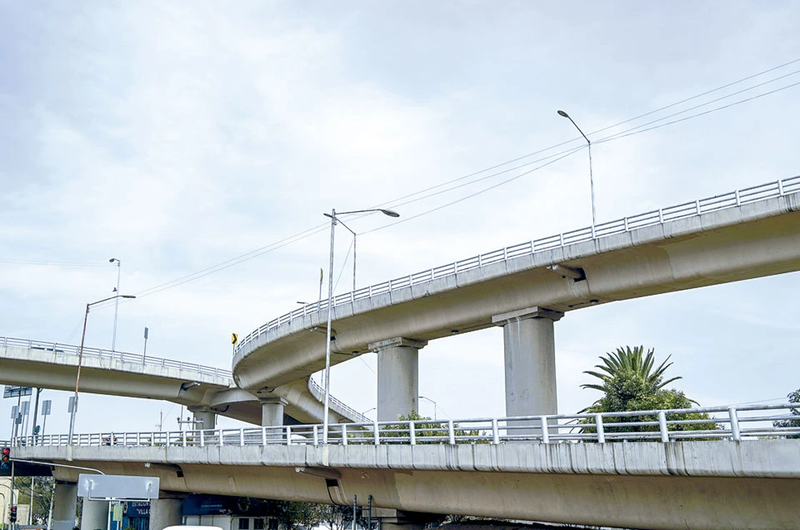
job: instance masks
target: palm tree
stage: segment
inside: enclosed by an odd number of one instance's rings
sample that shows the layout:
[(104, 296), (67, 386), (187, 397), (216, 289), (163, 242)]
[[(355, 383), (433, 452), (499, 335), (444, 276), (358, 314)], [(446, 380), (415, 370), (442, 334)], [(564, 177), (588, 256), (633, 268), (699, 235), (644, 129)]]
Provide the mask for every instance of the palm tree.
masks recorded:
[(641, 345), (632, 349), (627, 345), (625, 349), (619, 348), (600, 357), (603, 364), (595, 366), (604, 373), (593, 371), (585, 371), (584, 373), (594, 376), (601, 380), (603, 384), (582, 384), (581, 387), (598, 390), (605, 393), (609, 392), (611, 383), (617, 378), (622, 375), (639, 379), (644, 382), (646, 387), (654, 392), (674, 381), (681, 379), (680, 375), (664, 381), (663, 374), (673, 363), (668, 363), (670, 356), (653, 371), (655, 360), (653, 347), (646, 354), (643, 358), (644, 349)]

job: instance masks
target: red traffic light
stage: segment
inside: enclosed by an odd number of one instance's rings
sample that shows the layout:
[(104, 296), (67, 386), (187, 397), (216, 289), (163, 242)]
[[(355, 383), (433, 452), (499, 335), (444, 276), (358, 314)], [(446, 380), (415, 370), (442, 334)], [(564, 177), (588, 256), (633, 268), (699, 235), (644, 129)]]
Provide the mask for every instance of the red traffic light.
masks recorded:
[(4, 469), (8, 469), (10, 466), (9, 459), (10, 461), (10, 455), (11, 451), (9, 447), (3, 447), (2, 450), (0, 460), (0, 468)]
[(9, 518), (11, 523), (15, 523), (17, 520), (17, 506), (11, 506), (10, 509), (10, 514)]

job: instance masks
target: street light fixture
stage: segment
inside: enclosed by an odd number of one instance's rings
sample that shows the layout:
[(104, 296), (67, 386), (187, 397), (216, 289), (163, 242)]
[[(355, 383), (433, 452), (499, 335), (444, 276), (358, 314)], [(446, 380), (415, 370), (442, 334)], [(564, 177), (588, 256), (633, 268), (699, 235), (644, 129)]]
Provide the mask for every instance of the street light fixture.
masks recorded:
[[(112, 342), (112, 351), (115, 351), (116, 332), (117, 326), (118, 309), (119, 301), (119, 296), (115, 303), (115, 310), (113, 331)], [(117, 296), (120, 292), (120, 283), (121, 261), (116, 258), (111, 258), (108, 262), (112, 263), (116, 262), (118, 270), (118, 274), (116, 287), (113, 292), (117, 294)]]
[(399, 213), (386, 209), (370, 209), (341, 212), (337, 213), (333, 208), (330, 214), (324, 213), (323, 215), (331, 218), (331, 231), (329, 265), (328, 302), (327, 311), (326, 349), (325, 366), (324, 404), (323, 417), (323, 443), (328, 444), (329, 407), (330, 397), (330, 369), (331, 347), (331, 332), (333, 288), (334, 246), (335, 227), (337, 222), (337, 216), (360, 213), (380, 212), (387, 216), (396, 218), (399, 217)]
[(90, 307), (113, 299), (117, 299), (121, 298), (132, 299), (137, 298), (133, 295), (118, 295), (110, 297), (91, 303), (87, 303), (86, 308), (79, 354), (75, 389), (70, 420), (68, 445), (72, 446), (72, 439), (74, 432), (74, 427), (78, 404), (79, 388), (80, 377), (82, 362), (82, 356), (84, 347), (85, 335)]
[(593, 181), (592, 165), (591, 142), (575, 122), (568, 114), (568, 113), (562, 110), (558, 110), (557, 113), (561, 116), (570, 120), (570, 121), (585, 139), (588, 145), (589, 164), (590, 182), (591, 197), (592, 217), (592, 237), (596, 236), (595, 235), (596, 217), (594, 184)]

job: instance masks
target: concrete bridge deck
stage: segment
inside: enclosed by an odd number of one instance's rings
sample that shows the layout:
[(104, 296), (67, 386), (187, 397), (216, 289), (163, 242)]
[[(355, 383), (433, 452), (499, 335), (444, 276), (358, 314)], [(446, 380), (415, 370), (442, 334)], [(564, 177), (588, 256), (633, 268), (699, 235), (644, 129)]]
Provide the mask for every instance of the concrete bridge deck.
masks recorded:
[[(438, 443), (430, 437), (431, 425), (406, 422), (380, 425), (378, 441), (354, 430), (328, 445), (315, 445), (307, 438), (290, 436), (290, 432), (308, 432), (308, 428), (282, 427), (279, 437), (271, 427), (233, 431), (174, 433), (154, 440), (145, 433), (81, 435), (69, 447), (64, 436), (37, 437), (37, 446), (30, 437), (15, 440), (14, 457), (95, 468), (109, 474), (159, 476), (164, 491), (211, 493), (343, 504), (372, 495), (375, 506), (413, 512), (446, 513), (582, 524), (661, 529), (796, 529), (800, 504), (800, 440), (786, 438), (800, 434), (800, 428), (773, 428), (772, 418), (785, 419), (792, 404), (766, 406), (709, 408), (712, 419), (706, 431), (675, 431), (687, 411), (662, 411), (668, 418), (652, 433), (653, 421), (646, 421), (624, 434), (628, 442), (610, 443), (597, 428), (576, 442), (574, 416), (557, 416), (546, 441), (542, 434), (520, 438), (515, 434), (516, 424), (532, 418), (503, 418), (442, 422), (444, 431), (456, 432)], [(619, 415), (583, 416), (605, 425), (609, 437)], [(60, 481), (77, 481), (77, 470), (55, 467), (54, 474)], [(659, 411), (642, 411), (640, 415), (657, 415)], [(409, 434), (419, 428), (420, 438)], [(549, 424), (537, 417), (539, 426)]]
[[(332, 320), (332, 364), (343, 362), (394, 340), (410, 339), (419, 349), (427, 341), (494, 326), (505, 319), (543, 309), (553, 315), (610, 302), (800, 270), (800, 176), (681, 205), (495, 251), (335, 297)], [(241, 388), (269, 391), (325, 368), (327, 305), (313, 303), (273, 320), (248, 335), (237, 348), (233, 360), (234, 377)]]
[[(186, 406), (195, 411), (202, 410), (226, 416), (257, 425), (261, 424), (262, 408), (258, 396), (236, 387), (230, 370), (138, 354), (84, 347), (82, 362), (80, 391), (90, 393), (162, 400)], [(0, 337), (0, 358), (4, 366), (0, 374), (0, 383), (68, 391), (74, 390), (79, 347), (74, 345), (5, 337)], [(322, 421), (321, 389), (311, 379), (301, 379), (283, 387), (277, 395), (286, 400), (286, 415), (290, 417), (290, 423)], [(331, 403), (334, 421), (365, 421), (364, 417), (334, 398)]]

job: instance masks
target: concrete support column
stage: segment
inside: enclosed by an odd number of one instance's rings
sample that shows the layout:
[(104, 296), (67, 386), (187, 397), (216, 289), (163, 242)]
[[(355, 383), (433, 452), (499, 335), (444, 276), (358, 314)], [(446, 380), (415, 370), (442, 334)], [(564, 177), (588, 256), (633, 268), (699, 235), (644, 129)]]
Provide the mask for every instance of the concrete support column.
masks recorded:
[(554, 331), (554, 322), (564, 316), (562, 312), (536, 307), (499, 315), (492, 318), (493, 323), (503, 327), (504, 337), (506, 416), (546, 415), (557, 414), (557, 398)]
[(284, 423), (284, 411), (285, 407), (288, 403), (285, 399), (278, 397), (272, 397), (268, 398), (259, 398), (262, 408), (262, 417), (261, 426), (282, 426)]
[(195, 422), (202, 420), (202, 424), (198, 423), (195, 423), (195, 429), (215, 429), (216, 423), (216, 414), (210, 407), (188, 407), (188, 409), (193, 415)]
[(53, 503), (52, 526), (52, 530), (72, 530), (75, 526), (75, 516), (77, 504), (77, 484), (73, 483), (57, 482), (55, 487)]
[(379, 530), (423, 530), (430, 519), (431, 514), (425, 514), (429, 517), (419, 516), (423, 514), (417, 514), (394, 509), (373, 508), (373, 515), (379, 522)]
[(150, 506), (149, 530), (162, 530), (169, 526), (177, 526), (182, 524), (182, 503), (181, 499), (173, 499), (167, 498), (163, 499), (152, 500)]
[(377, 411), (378, 421), (388, 421), (397, 420), (398, 415), (407, 415), (412, 411), (418, 411), (419, 378), (418, 355), (419, 350), (427, 345), (427, 341), (399, 337), (374, 343), (368, 345), (369, 349), (378, 353)]
[(103, 530), (107, 529), (109, 509), (109, 501), (95, 501), (84, 498), (83, 503), (81, 517), (81, 522), (80, 526), (81, 530)]

